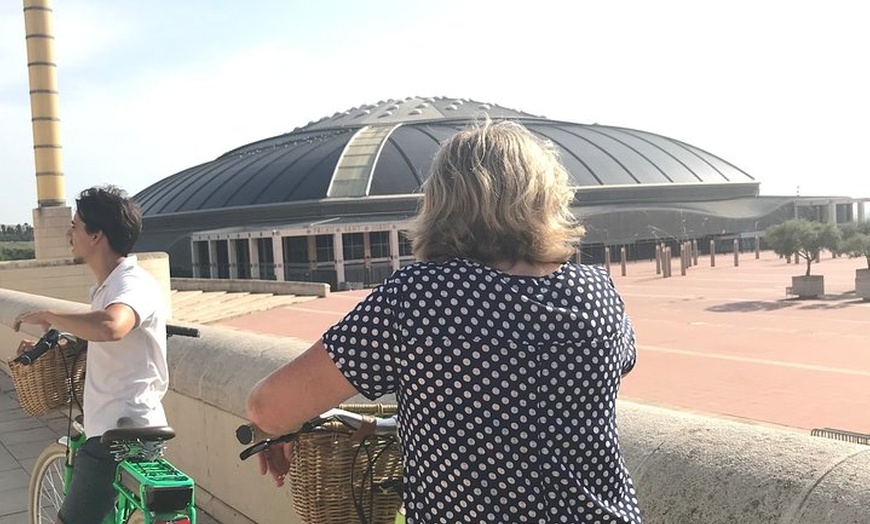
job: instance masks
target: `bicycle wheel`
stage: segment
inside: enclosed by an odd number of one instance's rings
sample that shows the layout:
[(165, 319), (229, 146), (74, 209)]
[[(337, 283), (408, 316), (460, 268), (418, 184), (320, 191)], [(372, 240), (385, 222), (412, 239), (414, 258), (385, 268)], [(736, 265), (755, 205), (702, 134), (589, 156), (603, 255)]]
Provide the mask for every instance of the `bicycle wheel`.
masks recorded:
[(30, 524), (53, 524), (64, 498), (64, 473), (66, 457), (66, 447), (58, 443), (54, 443), (45, 448), (37, 459), (30, 479), (28, 495)]

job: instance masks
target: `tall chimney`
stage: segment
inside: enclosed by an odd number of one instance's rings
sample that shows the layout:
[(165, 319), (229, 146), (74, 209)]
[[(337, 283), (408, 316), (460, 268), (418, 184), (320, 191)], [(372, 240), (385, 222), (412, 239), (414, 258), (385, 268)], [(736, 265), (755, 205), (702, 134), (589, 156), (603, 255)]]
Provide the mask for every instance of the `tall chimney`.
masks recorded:
[(57, 67), (54, 54), (53, 13), (50, 0), (23, 0), (24, 10), (33, 138), (38, 205), (33, 211), (35, 255), (37, 259), (64, 258), (70, 256), (68, 243), (65, 236), (72, 214), (66, 202), (60, 138), (59, 97), (57, 81)]

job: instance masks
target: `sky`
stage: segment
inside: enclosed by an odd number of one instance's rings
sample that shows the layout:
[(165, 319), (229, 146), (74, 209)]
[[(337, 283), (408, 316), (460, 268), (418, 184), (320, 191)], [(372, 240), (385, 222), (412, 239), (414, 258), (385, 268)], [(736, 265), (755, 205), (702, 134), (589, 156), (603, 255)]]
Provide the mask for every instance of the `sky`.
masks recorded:
[[(110, 182), (134, 194), (179, 171), (209, 161), (238, 146), (287, 132), (337, 112), (387, 99), (446, 96), (494, 104), (558, 120), (633, 128), (671, 137), (718, 155), (761, 182), (761, 195), (825, 195), (870, 197), (870, 171), (867, 160), (870, 135), (870, 75), (865, 73), (870, 37), (861, 1), (651, 1), (321, 0), (263, 0), (256, 2), (221, 0), (54, 0), (53, 6), (66, 198), (71, 207), (79, 190)], [(32, 223), (32, 211), (37, 205), (22, 2), (0, 1), (0, 224)]]

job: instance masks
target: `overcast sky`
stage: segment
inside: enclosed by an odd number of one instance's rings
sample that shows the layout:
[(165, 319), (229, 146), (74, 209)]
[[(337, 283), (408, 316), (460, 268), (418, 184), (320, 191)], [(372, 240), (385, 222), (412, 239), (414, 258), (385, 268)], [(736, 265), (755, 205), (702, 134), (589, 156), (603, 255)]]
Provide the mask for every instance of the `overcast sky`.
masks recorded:
[[(870, 135), (870, 76), (866, 71), (870, 37), (863, 2), (679, 1), (496, 1), (262, 0), (258, 2), (207, 0), (54, 0), (63, 157), (68, 203), (83, 187), (112, 182), (134, 194), (161, 179), (247, 143), (283, 133), (339, 111), (392, 98), (447, 96), (486, 102), (560, 120), (635, 128), (681, 140), (720, 156), (760, 181), (762, 194), (835, 195), (870, 197), (870, 174), (867, 158)], [(0, 1), (0, 223), (31, 222), (36, 201), (22, 2)]]

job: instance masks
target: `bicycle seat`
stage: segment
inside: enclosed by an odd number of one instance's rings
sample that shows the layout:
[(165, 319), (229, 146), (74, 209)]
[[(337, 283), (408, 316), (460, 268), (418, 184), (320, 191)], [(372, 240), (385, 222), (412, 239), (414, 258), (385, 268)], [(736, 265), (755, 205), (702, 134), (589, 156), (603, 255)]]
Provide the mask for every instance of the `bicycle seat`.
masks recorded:
[(116, 428), (106, 431), (102, 436), (100, 441), (104, 444), (110, 444), (114, 442), (136, 441), (149, 442), (160, 442), (172, 439), (176, 434), (174, 430), (168, 426), (142, 426), (138, 427), (126, 427)]

